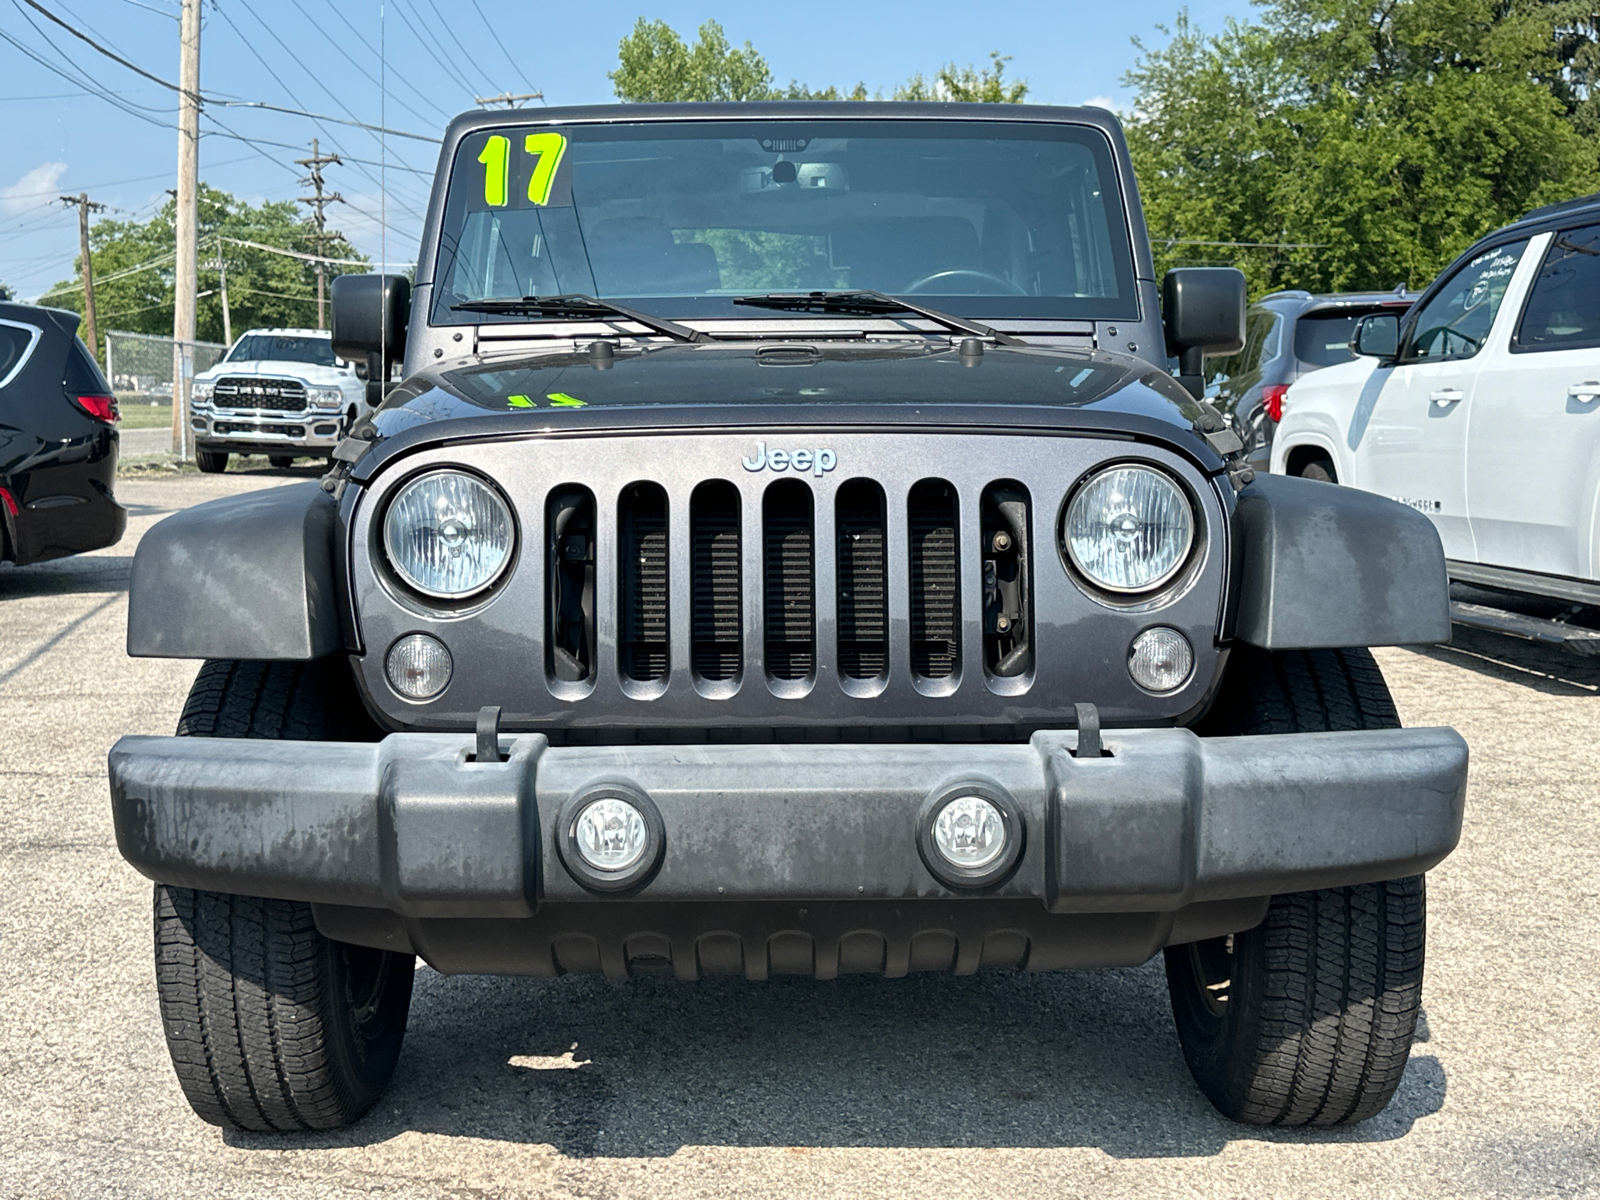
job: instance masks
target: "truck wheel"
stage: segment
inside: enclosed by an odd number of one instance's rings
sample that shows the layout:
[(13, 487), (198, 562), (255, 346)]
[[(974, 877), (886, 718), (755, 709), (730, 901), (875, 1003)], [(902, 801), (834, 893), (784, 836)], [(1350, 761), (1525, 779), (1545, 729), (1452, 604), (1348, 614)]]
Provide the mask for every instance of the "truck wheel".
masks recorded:
[(230, 455), (223, 451), (214, 451), (197, 449), (195, 453), (196, 464), (200, 472), (212, 474), (223, 473), (226, 469)]
[(295, 461), (295, 456), (289, 455), (268, 455), (269, 464), (272, 468), (281, 470), (291, 468)]
[[(334, 1128), (354, 1122), (375, 1102), (392, 1077), (403, 1040), (414, 974), (414, 956), (346, 945), (320, 935), (309, 904), (156, 885), (154, 903), (157, 990), (169, 1052), (185, 1096), (202, 1120), (227, 1128), (265, 1132)], [(201, 668), (180, 720), (178, 735), (353, 740), (375, 737), (343, 658), (308, 663), (209, 662)]]
[[(1407, 1066), (1419, 1006), (1425, 947), (1425, 889), (1421, 875), (1383, 882), (1275, 896), (1261, 926), (1226, 937), (1165, 950), (1170, 997), (1183, 1054), (1198, 1085), (1220, 1112), (1235, 1120), (1255, 1125), (1328, 1126), (1358, 1122), (1380, 1111), (1390, 1100)], [(1242, 646), (1233, 651), (1221, 695), (1197, 733), (1224, 736), (1398, 727), (1398, 717), (1379, 670), (1366, 649), (1269, 653)]]

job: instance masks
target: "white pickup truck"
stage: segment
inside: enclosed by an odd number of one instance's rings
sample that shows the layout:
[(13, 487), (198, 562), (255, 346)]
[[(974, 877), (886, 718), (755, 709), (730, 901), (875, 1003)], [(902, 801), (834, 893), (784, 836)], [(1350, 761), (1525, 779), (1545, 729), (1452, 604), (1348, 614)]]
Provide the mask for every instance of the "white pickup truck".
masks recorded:
[(223, 360), (194, 378), (192, 417), (197, 464), (202, 472), (219, 473), (226, 469), (230, 454), (266, 454), (274, 467), (289, 467), (297, 456), (328, 458), (343, 432), (369, 412), (366, 384), (354, 365), (335, 358), (328, 330), (275, 328), (250, 330), (237, 340)]
[[(1453, 581), (1586, 606), (1600, 605), (1600, 195), (1539, 210), (1477, 242), (1441, 275), (1403, 319), (1385, 313), (1365, 317), (1351, 337), (1357, 360), (1317, 372), (1290, 387), (1273, 449), (1271, 470), (1345, 484), (1390, 497), (1429, 515), (1441, 535)], [(1554, 630), (1473, 604), (1456, 604), (1456, 619), (1600, 654), (1600, 635), (1586, 629)]]

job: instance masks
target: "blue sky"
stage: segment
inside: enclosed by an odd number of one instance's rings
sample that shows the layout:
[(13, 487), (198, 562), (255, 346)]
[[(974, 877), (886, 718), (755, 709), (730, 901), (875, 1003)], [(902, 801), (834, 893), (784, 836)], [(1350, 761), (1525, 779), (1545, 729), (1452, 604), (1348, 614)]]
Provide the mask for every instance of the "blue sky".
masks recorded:
[[(1121, 78), (1134, 59), (1133, 37), (1159, 45), (1182, 0), (1125, 0), (1114, 5), (1040, 2), (879, 4), (826, 0), (796, 4), (754, 3), (558, 4), (499, 0), (227, 0), (206, 0), (200, 86), (212, 96), (270, 103), (365, 122), (432, 136), (479, 95), (542, 89), (549, 105), (609, 102), (618, 43), (639, 16), (667, 21), (690, 41), (701, 21), (716, 19), (736, 45), (748, 40), (765, 56), (779, 81), (889, 89), (915, 72), (930, 73), (944, 62), (982, 63), (993, 49), (1013, 56), (1007, 71), (1030, 82), (1030, 99), (1042, 103), (1127, 102)], [(0, 39), (0, 279), (28, 300), (69, 275), (77, 246), (77, 216), (55, 200), (59, 193), (87, 191), (121, 219), (149, 217), (173, 185), (177, 146), (171, 92), (98, 54), (15, 0), (0, 29), (27, 50)], [(303, 195), (292, 159), (309, 156), (311, 138), (353, 160), (327, 170), (328, 183), (351, 203), (330, 208), (330, 221), (373, 258), (413, 259), (435, 151), (427, 142), (390, 137), (385, 152), (376, 136), (359, 129), (257, 110), (211, 106), (202, 124), (201, 179), (256, 202)], [(53, 13), (163, 80), (177, 82), (178, 0), (39, 0)], [(1250, 13), (1249, 0), (1190, 0), (1190, 18), (1204, 30)], [(82, 78), (126, 106), (91, 94)], [(380, 96), (379, 75), (388, 78), (387, 102)], [(376, 50), (381, 45), (388, 70), (380, 72)]]

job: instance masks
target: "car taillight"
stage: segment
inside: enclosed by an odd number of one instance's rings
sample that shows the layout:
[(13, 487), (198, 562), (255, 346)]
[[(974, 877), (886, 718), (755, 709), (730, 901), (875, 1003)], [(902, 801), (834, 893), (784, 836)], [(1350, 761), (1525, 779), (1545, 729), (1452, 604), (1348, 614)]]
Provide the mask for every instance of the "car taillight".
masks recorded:
[(108, 423), (113, 423), (119, 420), (120, 416), (115, 397), (111, 395), (100, 395), (90, 394), (73, 397), (74, 404), (94, 419)]
[(4, 487), (0, 487), (0, 502), (11, 516), (15, 517), (19, 515), (19, 506), (12, 493)]
[(1284, 397), (1288, 389), (1288, 385), (1270, 385), (1263, 388), (1262, 395), (1263, 407), (1268, 417), (1275, 423), (1282, 421)]

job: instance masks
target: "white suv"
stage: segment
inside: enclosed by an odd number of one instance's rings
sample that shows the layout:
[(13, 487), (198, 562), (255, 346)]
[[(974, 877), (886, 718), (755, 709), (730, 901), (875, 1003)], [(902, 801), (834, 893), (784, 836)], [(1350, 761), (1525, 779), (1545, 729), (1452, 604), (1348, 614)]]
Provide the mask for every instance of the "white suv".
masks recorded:
[(1365, 317), (1350, 343), (1363, 358), (1313, 374), (1290, 388), (1273, 448), (1272, 471), (1324, 479), (1389, 496), (1428, 514), (1441, 535), (1453, 580), (1586, 604), (1600, 602), (1600, 195), (1540, 210), (1478, 242), (1440, 276), (1403, 320), (1387, 314)]
[(207, 473), (223, 472), (231, 453), (266, 454), (274, 467), (288, 467), (297, 456), (329, 457), (343, 432), (369, 411), (366, 384), (353, 365), (334, 357), (330, 332), (316, 329), (257, 329), (243, 334), (221, 362), (195, 377), (192, 396), (192, 416), (198, 468)]

